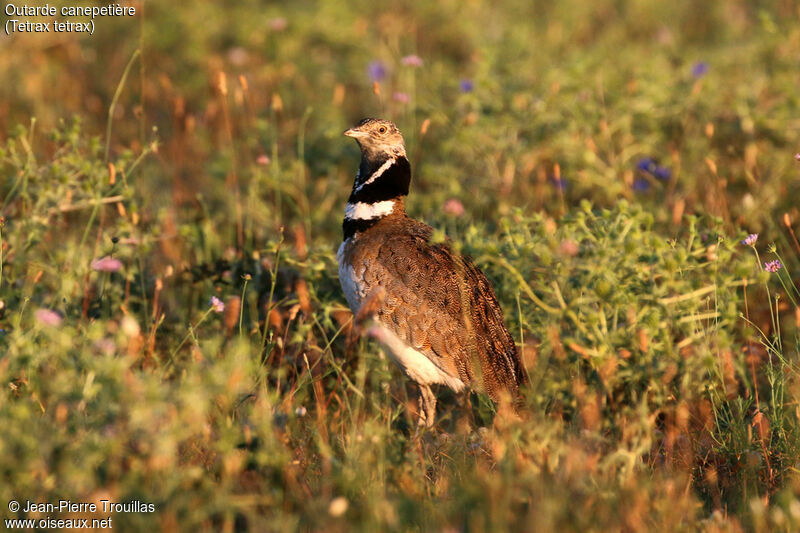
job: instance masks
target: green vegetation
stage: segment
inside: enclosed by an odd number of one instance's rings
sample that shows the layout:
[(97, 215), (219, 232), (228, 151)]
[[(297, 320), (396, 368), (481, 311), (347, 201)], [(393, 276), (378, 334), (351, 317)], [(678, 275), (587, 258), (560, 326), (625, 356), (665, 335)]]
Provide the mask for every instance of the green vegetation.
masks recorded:
[[(792, 156), (798, 150), (800, 14), (791, 2), (738, 0), (709, 2), (582, 1), (294, 2), (139, 2), (135, 19), (97, 18), (93, 37), (18, 34), (0, 55), (0, 385), (0, 506), (2, 517), (47, 517), (7, 511), (8, 501), (153, 502), (155, 513), (113, 513), (115, 529), (185, 531), (395, 531), (795, 531), (800, 529), (800, 282), (800, 169)], [(342, 211), (358, 161), (357, 147), (340, 132), (363, 116), (392, 118), (404, 132), (415, 175), (408, 210), (446, 234), (482, 267), (495, 284), (510, 330), (522, 348), (532, 383), (521, 418), (497, 414), (486, 397), (474, 393), (467, 403), (442, 390), (436, 429), (416, 432), (414, 390), (374, 344), (359, 336), (338, 284), (336, 261)], [(759, 232), (752, 247), (739, 241)]]

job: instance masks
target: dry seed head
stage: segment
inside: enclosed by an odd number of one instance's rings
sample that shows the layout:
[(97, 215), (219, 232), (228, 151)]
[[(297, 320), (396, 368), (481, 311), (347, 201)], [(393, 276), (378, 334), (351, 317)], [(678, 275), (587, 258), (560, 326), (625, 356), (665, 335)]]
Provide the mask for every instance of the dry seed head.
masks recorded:
[(226, 76), (224, 72), (219, 72), (218, 77), (218, 88), (220, 92), (223, 96), (227, 95), (227, 85)]
[(426, 134), (429, 128), (430, 124), (431, 123), (430, 118), (426, 118), (422, 123), (422, 124), (420, 128), (420, 135), (423, 136)]
[(232, 333), (234, 328), (238, 322), (241, 300), (239, 296), (231, 296), (227, 301), (225, 307), (225, 312), (223, 322), (226, 330), (229, 334)]
[(334, 89), (333, 97), (332, 101), (334, 106), (341, 106), (344, 100), (346, 91), (345, 90), (345, 86), (341, 84), (337, 84)]

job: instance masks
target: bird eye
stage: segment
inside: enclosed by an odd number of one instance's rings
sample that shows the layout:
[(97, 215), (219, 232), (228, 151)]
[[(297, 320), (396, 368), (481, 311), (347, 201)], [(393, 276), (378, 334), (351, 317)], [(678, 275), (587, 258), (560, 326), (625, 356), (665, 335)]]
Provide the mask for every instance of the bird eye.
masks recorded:
[(384, 127), (380, 127), (378, 131), (382, 134), (386, 132), (386, 128)]

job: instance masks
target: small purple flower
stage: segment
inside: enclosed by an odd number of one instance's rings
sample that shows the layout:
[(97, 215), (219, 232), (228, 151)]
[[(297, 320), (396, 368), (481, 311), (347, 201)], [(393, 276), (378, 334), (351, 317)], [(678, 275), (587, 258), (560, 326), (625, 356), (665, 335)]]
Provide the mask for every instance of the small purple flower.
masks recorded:
[(55, 327), (60, 325), (63, 319), (61, 315), (55, 311), (47, 309), (41, 308), (35, 311), (34, 314), (36, 321), (43, 325), (48, 326)]
[(796, 153), (794, 157), (796, 161), (800, 162), (800, 153)]
[(470, 79), (461, 79), (459, 85), (460, 89), (462, 92), (467, 93), (472, 92), (474, 88), (474, 82)]
[(402, 64), (406, 66), (421, 67), (425, 64), (422, 58), (414, 54), (403, 57), (401, 60)]
[(781, 266), (783, 266), (779, 260), (776, 260), (764, 263), (764, 267), (766, 271), (771, 273), (775, 273), (783, 267)]
[(671, 177), (671, 170), (666, 167), (658, 165), (654, 159), (646, 157), (639, 160), (636, 165), (636, 169), (642, 172), (647, 173), (660, 180), (665, 181), (669, 180)]
[(691, 69), (691, 75), (696, 79), (702, 78), (709, 70), (709, 64), (703, 61), (694, 63)]
[(121, 261), (115, 258), (108, 256), (93, 260), (90, 265), (93, 270), (104, 272), (116, 272), (120, 270), (123, 266)]
[(671, 177), (671, 172), (669, 168), (662, 166), (657, 166), (652, 173), (653, 176), (660, 180), (665, 181), (669, 180)]
[(741, 244), (748, 246), (754, 246), (757, 241), (758, 237), (758, 233), (752, 233), (754, 234), (749, 234), (745, 239), (741, 241)]
[(215, 296), (212, 296), (209, 301), (209, 304), (216, 313), (222, 313), (225, 309), (225, 304), (222, 300)]
[(650, 158), (642, 158), (636, 163), (636, 168), (644, 172), (652, 173), (656, 168), (656, 164), (654, 160)]
[(387, 71), (385, 66), (380, 60), (376, 60), (369, 63), (367, 67), (367, 73), (370, 79), (374, 82), (383, 80), (387, 76)]
[(651, 187), (650, 183), (647, 179), (641, 178), (635, 178), (633, 185), (633, 190), (637, 192), (644, 192), (648, 191)]
[(551, 175), (548, 179), (552, 186), (561, 191), (566, 191), (568, 186), (567, 180), (562, 177), (558, 179)]
[(393, 93), (393, 100), (404, 104), (409, 102), (410, 98), (408, 94), (404, 92), (397, 92)]

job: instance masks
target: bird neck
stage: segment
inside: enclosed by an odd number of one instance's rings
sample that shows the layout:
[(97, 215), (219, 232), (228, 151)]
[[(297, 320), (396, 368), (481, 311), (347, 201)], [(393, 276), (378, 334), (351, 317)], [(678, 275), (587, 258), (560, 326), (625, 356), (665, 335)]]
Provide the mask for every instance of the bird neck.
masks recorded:
[(405, 212), (404, 205), (404, 197), (408, 195), (411, 176), (410, 164), (404, 154), (387, 154), (382, 157), (370, 158), (363, 155), (359, 171), (346, 207), (343, 228), (345, 239), (364, 231), (389, 215), (401, 215)]

